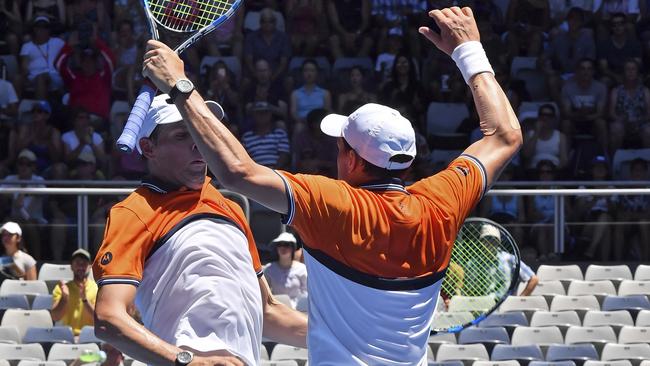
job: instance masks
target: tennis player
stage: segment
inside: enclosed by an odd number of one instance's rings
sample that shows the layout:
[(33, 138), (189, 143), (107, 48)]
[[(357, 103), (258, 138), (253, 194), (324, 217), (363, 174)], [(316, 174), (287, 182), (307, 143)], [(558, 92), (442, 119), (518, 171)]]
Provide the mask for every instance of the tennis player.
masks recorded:
[[(233, 202), (224, 198), (206, 176), (206, 163), (197, 148), (176, 106), (167, 102), (169, 95), (160, 95), (154, 99), (138, 138), (138, 149), (146, 159), (150, 174), (134, 192), (111, 209), (103, 242), (93, 265), (94, 275), (99, 287), (95, 310), (95, 331), (98, 336), (130, 356), (150, 364), (203, 365), (255, 365), (259, 363), (263, 329), (266, 336), (279, 342), (306, 347), (307, 322), (305, 316), (274, 300), (264, 277), (253, 237), (241, 208)], [(142, 316), (144, 327), (128, 316), (127, 307), (134, 301)], [(213, 102), (206, 102), (222, 119), (223, 111)]]
[[(416, 155), (415, 134), (410, 122), (393, 109), (377, 104), (366, 104), (349, 116), (329, 115), (321, 123), (322, 132), (337, 137), (338, 155), (337, 160), (338, 180), (314, 175), (296, 175), (271, 169), (255, 163), (237, 140), (209, 110), (198, 92), (187, 88), (173, 98), (210, 168), (224, 185), (284, 215), (285, 222), (293, 226), (305, 243), (305, 260), (309, 276), (309, 327), (308, 340), (310, 365), (426, 365), (427, 341), (438, 294), (455, 238), (465, 218), (520, 147), (522, 140), (519, 123), (505, 95), (497, 82), (479, 39), (479, 34), (471, 9), (454, 7), (429, 12), (441, 30), (439, 34), (424, 26), (418, 30), (436, 46), (454, 59), (473, 93), (484, 137), (469, 147), (443, 171), (406, 187), (401, 179)], [(149, 40), (143, 71), (163, 92), (178, 89), (177, 84), (186, 84), (182, 61), (165, 44)]]

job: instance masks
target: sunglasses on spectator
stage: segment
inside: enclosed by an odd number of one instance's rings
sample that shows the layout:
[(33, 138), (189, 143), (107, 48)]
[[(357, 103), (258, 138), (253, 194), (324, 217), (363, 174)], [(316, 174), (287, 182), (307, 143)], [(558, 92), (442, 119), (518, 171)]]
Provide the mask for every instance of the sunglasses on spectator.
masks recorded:
[(32, 162), (28, 160), (20, 160), (16, 162), (17, 166), (31, 166), (32, 164)]

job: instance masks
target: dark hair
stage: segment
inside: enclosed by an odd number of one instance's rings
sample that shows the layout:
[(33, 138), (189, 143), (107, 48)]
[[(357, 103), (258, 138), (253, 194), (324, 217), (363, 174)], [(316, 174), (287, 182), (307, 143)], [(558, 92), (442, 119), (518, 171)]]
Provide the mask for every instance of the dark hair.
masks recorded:
[(415, 65), (412, 58), (407, 54), (403, 52), (399, 52), (396, 56), (394, 60), (391, 75), (393, 82), (397, 82), (397, 63), (400, 58), (406, 58), (409, 64), (409, 72), (408, 74), (409, 84), (413, 83), (417, 83), (417, 77)]
[(312, 58), (308, 58), (303, 61), (301, 68), (302, 69), (308, 64), (313, 64), (317, 70), (318, 72), (320, 68), (316, 60)]
[(315, 124), (319, 124), (322, 120), (328, 113), (325, 109), (321, 108), (317, 108), (309, 112), (306, 117), (307, 125), (311, 126)]
[(594, 59), (588, 57), (584, 57), (579, 60), (576, 65), (577, 66), (579, 67), (582, 63), (587, 62), (589, 62), (593, 68), (594, 66), (595, 68), (596, 63)]
[(549, 103), (544, 103), (546, 104), (542, 104), (538, 109), (538, 114), (542, 114), (540, 113), (544, 110), (551, 110), (554, 116), (555, 114), (556, 116), (556, 111), (554, 106), (553, 105)]
[(613, 13), (610, 17), (610, 23), (613, 23), (613, 20), (616, 18), (623, 18), (623, 21), (626, 22), (627, 22), (627, 17), (624, 13), (620, 12), (615, 12), (617, 13)]
[[(367, 174), (376, 179), (395, 178), (403, 179), (409, 171), (410, 167), (408, 168), (397, 170), (390, 170), (383, 168), (377, 166), (367, 161), (360, 156), (359, 156), (364, 164), (363, 171)], [(404, 163), (413, 160), (413, 157), (403, 154), (399, 154), (391, 157), (390, 161), (398, 163)], [(354, 150), (344, 138), (340, 138), (343, 140), (343, 145), (346, 151)], [(354, 152), (358, 155), (356, 151)]]

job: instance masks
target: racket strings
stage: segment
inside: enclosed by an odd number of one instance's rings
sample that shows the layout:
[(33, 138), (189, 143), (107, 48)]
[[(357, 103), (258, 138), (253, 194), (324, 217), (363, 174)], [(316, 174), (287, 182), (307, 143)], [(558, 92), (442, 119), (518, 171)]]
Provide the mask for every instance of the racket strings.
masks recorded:
[(152, 0), (148, 2), (150, 11), (158, 23), (172, 30), (185, 32), (196, 31), (207, 26), (220, 17), (226, 14), (232, 7), (234, 1), (216, 0)]
[(441, 292), (449, 298), (451, 304), (455, 302), (461, 306), (455, 306), (455, 312), (436, 313), (432, 329), (443, 330), (460, 329), (465, 325), (485, 316), (495, 308), (509, 292), (516, 281), (514, 272), (517, 266), (518, 251), (509, 234), (503, 229), (499, 228), (501, 240), (486, 240), (481, 238), (481, 229), (486, 224), (482, 221), (466, 222), (459, 233), (453, 248), (449, 265), (441, 287)]

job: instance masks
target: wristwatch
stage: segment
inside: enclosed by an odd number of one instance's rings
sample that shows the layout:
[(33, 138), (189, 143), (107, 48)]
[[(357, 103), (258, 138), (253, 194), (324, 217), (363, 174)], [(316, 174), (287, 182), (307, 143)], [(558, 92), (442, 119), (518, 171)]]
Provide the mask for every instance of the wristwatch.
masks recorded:
[(188, 351), (181, 351), (176, 355), (175, 364), (177, 366), (183, 366), (187, 365), (191, 363), (193, 359), (194, 354)]
[(188, 95), (195, 89), (194, 84), (190, 80), (186, 79), (179, 79), (169, 93), (171, 103), (174, 103), (175, 99), (180, 95)]

